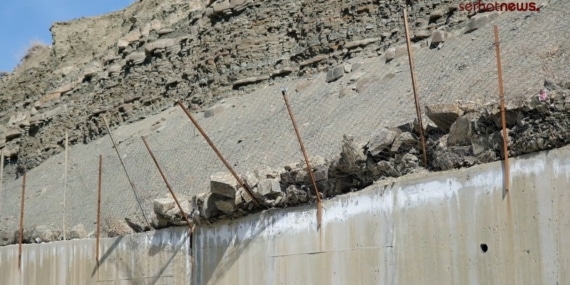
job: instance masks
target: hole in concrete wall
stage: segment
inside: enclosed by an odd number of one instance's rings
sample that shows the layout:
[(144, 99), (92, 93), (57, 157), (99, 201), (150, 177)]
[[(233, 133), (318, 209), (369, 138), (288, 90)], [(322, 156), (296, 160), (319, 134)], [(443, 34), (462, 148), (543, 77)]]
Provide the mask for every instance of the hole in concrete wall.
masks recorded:
[(484, 243), (480, 245), (481, 250), (484, 254), (485, 253), (488, 251), (488, 245)]

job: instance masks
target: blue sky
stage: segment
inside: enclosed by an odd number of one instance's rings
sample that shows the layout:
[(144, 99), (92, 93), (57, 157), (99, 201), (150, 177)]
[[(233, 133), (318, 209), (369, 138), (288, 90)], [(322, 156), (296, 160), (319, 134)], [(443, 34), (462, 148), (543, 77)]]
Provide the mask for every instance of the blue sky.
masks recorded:
[(12, 71), (18, 63), (21, 58), (32, 41), (38, 40), (51, 45), (52, 41), (49, 29), (53, 22), (65, 21), (86, 16), (95, 16), (107, 13), (121, 9), (131, 4), (134, 0), (94, 0), (90, 1), (86, 0), (16, 0), (14, 1), (4, 1), (0, 7), (0, 71)]

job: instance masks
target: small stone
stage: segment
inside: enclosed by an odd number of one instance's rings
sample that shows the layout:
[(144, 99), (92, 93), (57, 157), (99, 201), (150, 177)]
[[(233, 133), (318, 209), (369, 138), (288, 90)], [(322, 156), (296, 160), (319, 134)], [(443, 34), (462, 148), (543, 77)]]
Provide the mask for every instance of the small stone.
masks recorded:
[(153, 205), (154, 212), (158, 215), (163, 215), (164, 217), (167, 213), (169, 211), (175, 207), (176, 207), (176, 204), (173, 198), (160, 198), (154, 200)]
[(396, 58), (396, 49), (395, 47), (391, 47), (387, 49), (384, 55), (385, 57), (386, 62), (388, 62)]
[(217, 13), (223, 12), (223, 11), (231, 8), (230, 4), (228, 0), (224, 0), (224, 1), (214, 3), (213, 8), (214, 12)]
[(223, 105), (219, 105), (210, 108), (204, 111), (204, 118), (207, 118), (212, 117), (223, 112), (226, 108), (227, 107)]
[(545, 79), (544, 82), (544, 86), (547, 90), (552, 91), (560, 89), (560, 86), (559, 86), (551, 80), (547, 79)]
[(221, 198), (219, 199), (215, 199), (214, 203), (217, 209), (226, 214), (230, 214), (234, 213), (237, 209), (235, 202), (235, 200), (226, 198)]
[(273, 195), (282, 193), (280, 184), (278, 180), (274, 179), (262, 179), (258, 184), (258, 191), (261, 195), (265, 196), (269, 195)]
[(340, 65), (339, 65), (328, 71), (326, 77), (326, 82), (332, 82), (339, 79), (340, 78), (344, 75), (344, 66)]
[(414, 40), (421, 40), (430, 37), (430, 32), (427, 30), (423, 30), (416, 32), (414, 35)]
[(249, 189), (253, 189), (258, 184), (259, 180), (257, 176), (253, 173), (248, 171), (243, 176), (242, 174), (242, 179), (243, 181)]
[(488, 23), (489, 19), (487, 13), (483, 13), (485, 14), (478, 14), (472, 17), (468, 23), (465, 32), (468, 33), (478, 29), (482, 27)]
[(350, 73), (352, 70), (352, 64), (348, 63), (345, 63), (343, 66), (345, 74), (346, 73)]
[(447, 34), (446, 32), (441, 30), (438, 30), (434, 32), (431, 39), (432, 46), (437, 46), (437, 44), (445, 42), (447, 39)]
[(383, 161), (385, 160), (378, 162), (377, 167), (378, 171), (382, 174), (391, 177), (398, 177), (402, 174), (400, 172), (395, 169), (393, 164), (387, 161)]

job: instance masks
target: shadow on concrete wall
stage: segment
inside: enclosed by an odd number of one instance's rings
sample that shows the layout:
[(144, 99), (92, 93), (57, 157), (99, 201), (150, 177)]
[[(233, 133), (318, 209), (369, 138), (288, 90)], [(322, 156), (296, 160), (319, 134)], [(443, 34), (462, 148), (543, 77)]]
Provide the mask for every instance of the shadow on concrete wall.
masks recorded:
[[(116, 255), (121, 254), (115, 250), (121, 244), (129, 244), (128, 248), (135, 251), (143, 249), (138, 235), (123, 236), (117, 237), (111, 245), (101, 256), (99, 261), (94, 268), (90, 277), (95, 277), (98, 271), (104, 263), (111, 264), (117, 271), (117, 275), (109, 280), (97, 280), (98, 282), (103, 281), (129, 280), (129, 284), (157, 284), (163, 276), (164, 272), (171, 266), (173, 261), (183, 248), (185, 243), (189, 242), (189, 235), (179, 235), (175, 232), (167, 230), (153, 232), (152, 240), (146, 244), (149, 246), (148, 255), (151, 258), (165, 252), (171, 252), (166, 262), (160, 264), (161, 266), (156, 273), (149, 277), (140, 275), (146, 267), (144, 262), (129, 262), (132, 260), (125, 258), (121, 258)], [(165, 238), (165, 233), (169, 233), (169, 237)], [(148, 235), (144, 234), (148, 241)], [(177, 245), (173, 247), (169, 246)]]
[[(229, 226), (229, 233), (233, 235), (227, 243), (220, 242), (220, 229), (224, 228), (224, 224), (217, 224), (214, 226), (205, 226), (199, 227), (195, 234), (195, 245), (194, 254), (196, 262), (192, 278), (195, 285), (216, 284), (225, 275), (238, 259), (259, 236), (263, 232), (274, 225), (285, 216), (282, 214), (275, 214), (281, 210), (275, 209), (240, 219), (239, 224), (245, 227), (236, 231), (233, 226)], [(308, 205), (288, 210), (286, 214), (292, 214), (296, 212), (305, 212), (316, 205)], [(203, 237), (206, 232), (215, 232), (216, 236), (216, 241), (208, 241)], [(285, 234), (286, 230), (281, 234)]]
[[(178, 246), (172, 249), (172, 253), (168, 259), (168, 261), (160, 268), (158, 272), (153, 278), (150, 284), (154, 285), (158, 282), (166, 270), (171, 264), (175, 257), (180, 251), (183, 247), (184, 244), (188, 242), (192, 242), (190, 238), (190, 232), (188, 235), (184, 235), (184, 237)], [(153, 241), (149, 250), (149, 256), (153, 256), (161, 252), (168, 250), (166, 246), (168, 243), (161, 242), (157, 243), (160, 245), (155, 246), (155, 241), (160, 241), (159, 235), (155, 232), (153, 236)], [(175, 234), (169, 239), (172, 241), (176, 240)], [(188, 248), (190, 249), (190, 244)], [(190, 258), (192, 257), (190, 254)]]

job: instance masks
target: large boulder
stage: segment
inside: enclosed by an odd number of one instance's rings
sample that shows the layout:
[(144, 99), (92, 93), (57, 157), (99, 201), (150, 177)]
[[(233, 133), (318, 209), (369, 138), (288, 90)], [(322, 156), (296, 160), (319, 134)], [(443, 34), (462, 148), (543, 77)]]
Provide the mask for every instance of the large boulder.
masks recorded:
[(448, 103), (442, 104), (430, 105), (426, 106), (426, 114), (430, 120), (434, 122), (438, 128), (445, 132), (449, 132), (451, 125), (464, 113), (459, 103)]
[(412, 133), (408, 132), (402, 132), (395, 138), (392, 144), (390, 151), (394, 153), (402, 152), (406, 152), (416, 145), (418, 145), (419, 138), (414, 137)]
[(236, 179), (230, 173), (224, 172), (220, 172), (210, 176), (210, 193), (219, 195), (224, 196), (230, 198), (235, 198), (236, 192), (238, 188), (238, 183)]
[(368, 154), (372, 156), (375, 156), (388, 149), (392, 144), (399, 133), (397, 131), (386, 128), (381, 128), (375, 132), (372, 138), (365, 147)]
[(214, 217), (219, 214), (219, 211), (215, 204), (216, 198), (216, 194), (208, 193), (203, 193), (197, 195), (193, 197), (192, 203), (194, 207), (197, 207), (201, 217), (208, 219)]
[(366, 160), (366, 156), (363, 151), (363, 147), (357, 143), (353, 137), (348, 135), (343, 135), (342, 146), (340, 156), (336, 162), (331, 165), (331, 169), (337, 172), (344, 173), (353, 173), (361, 171), (361, 166)]

